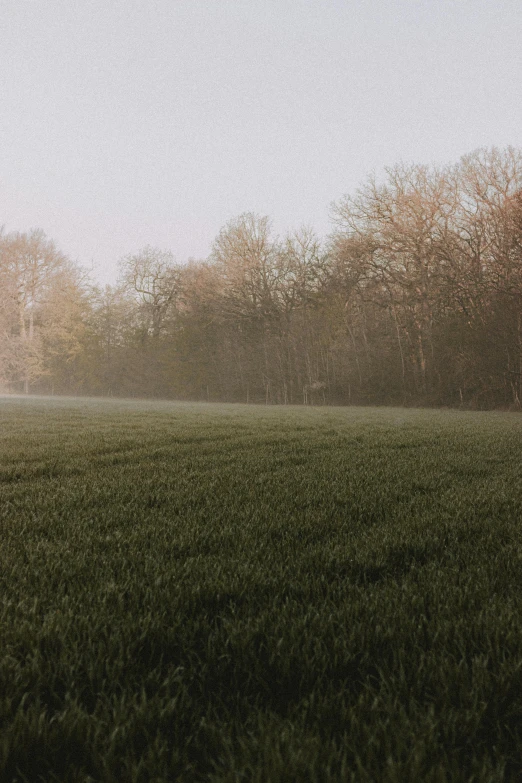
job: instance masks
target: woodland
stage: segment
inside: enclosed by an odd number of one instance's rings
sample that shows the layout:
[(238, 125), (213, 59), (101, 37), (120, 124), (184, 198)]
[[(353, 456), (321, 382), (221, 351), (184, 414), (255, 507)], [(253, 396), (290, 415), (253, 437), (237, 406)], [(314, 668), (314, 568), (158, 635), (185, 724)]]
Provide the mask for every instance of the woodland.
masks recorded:
[(321, 239), (306, 225), (284, 237), (274, 236), (269, 217), (247, 212), (229, 221), (215, 238), (209, 258), (179, 263), (171, 252), (148, 246), (119, 260), (117, 284), (97, 286), (87, 271), (69, 259), (41, 229), (0, 233), (0, 391), (7, 393), (101, 396), (280, 404), (447, 406), (480, 409), (520, 409), (522, 400), (522, 149), (480, 149), (447, 166), (399, 164), (369, 178), (354, 192), (331, 205), (332, 232)]

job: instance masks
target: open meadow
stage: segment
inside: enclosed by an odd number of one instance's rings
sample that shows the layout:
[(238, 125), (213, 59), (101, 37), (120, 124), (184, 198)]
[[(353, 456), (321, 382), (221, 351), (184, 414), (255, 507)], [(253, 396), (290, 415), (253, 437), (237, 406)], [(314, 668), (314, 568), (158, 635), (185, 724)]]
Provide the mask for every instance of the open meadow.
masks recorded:
[(522, 416), (516, 414), (382, 408), (274, 407), (81, 399), (0, 397), (0, 780), (110, 783), (215, 782), (287, 783), (461, 781), (487, 783), (522, 780)]

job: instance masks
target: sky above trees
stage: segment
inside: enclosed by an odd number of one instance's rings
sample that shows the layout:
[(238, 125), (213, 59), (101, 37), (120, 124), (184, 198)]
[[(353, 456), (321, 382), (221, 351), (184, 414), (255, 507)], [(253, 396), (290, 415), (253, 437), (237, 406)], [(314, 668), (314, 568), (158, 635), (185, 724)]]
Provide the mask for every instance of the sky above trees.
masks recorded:
[(448, 163), (478, 147), (522, 145), (522, 9), (519, 0), (350, 0), (206, 0), (102, 0), (72, 3), (68, 0), (4, 0), (0, 7), (2, 99), (0, 119), (0, 220), (9, 232), (42, 228), (73, 260), (90, 267), (99, 282), (115, 282), (118, 260), (149, 244), (173, 252), (178, 261), (206, 257), (219, 230), (234, 216), (246, 212), (271, 215), (277, 234), (307, 223), (323, 236), (330, 231), (329, 205), (351, 191), (370, 173), (399, 162)]

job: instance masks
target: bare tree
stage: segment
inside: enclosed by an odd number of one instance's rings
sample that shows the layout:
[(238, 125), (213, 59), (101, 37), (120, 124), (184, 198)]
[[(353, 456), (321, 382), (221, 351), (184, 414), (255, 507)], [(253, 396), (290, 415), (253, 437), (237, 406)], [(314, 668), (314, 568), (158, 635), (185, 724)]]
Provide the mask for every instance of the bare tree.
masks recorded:
[(245, 213), (231, 221), (223, 228), (214, 242), (211, 257), (220, 270), (224, 284), (224, 305), (229, 308), (231, 315), (250, 317), (269, 317), (277, 305), (277, 286), (280, 273), (276, 262), (278, 247), (272, 236), (269, 217), (261, 217), (252, 213)]
[(430, 169), (425, 166), (410, 166), (400, 165), (386, 171), (386, 181), (379, 185), (373, 176), (352, 196), (345, 197), (334, 208), (334, 215), (346, 248), (351, 246), (358, 255), (358, 266), (363, 278), (374, 281), (373, 290), (379, 300), (392, 314), (397, 336), (397, 343), (404, 375), (404, 345), (408, 346), (419, 392), (426, 394), (429, 389), (429, 363), (434, 351), (433, 338), (433, 325), (442, 296), (442, 273), (439, 247), (443, 240), (455, 205), (447, 170)]
[(159, 337), (167, 314), (175, 301), (180, 289), (180, 269), (175, 263), (172, 253), (148, 246), (136, 254), (127, 256), (120, 261), (120, 278), (122, 283), (127, 290), (133, 293), (141, 304), (147, 320), (147, 329), (156, 341)]

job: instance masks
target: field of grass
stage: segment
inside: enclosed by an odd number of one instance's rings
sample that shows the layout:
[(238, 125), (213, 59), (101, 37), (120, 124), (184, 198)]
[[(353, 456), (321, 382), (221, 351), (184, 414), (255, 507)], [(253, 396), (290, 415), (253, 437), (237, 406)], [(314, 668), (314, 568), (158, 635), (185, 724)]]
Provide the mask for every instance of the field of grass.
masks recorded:
[(132, 783), (212, 781), (261, 783), (469, 781), (475, 783), (522, 780), (522, 417), (514, 414), (355, 408), (296, 408), (90, 400), (0, 398), (0, 780)]

